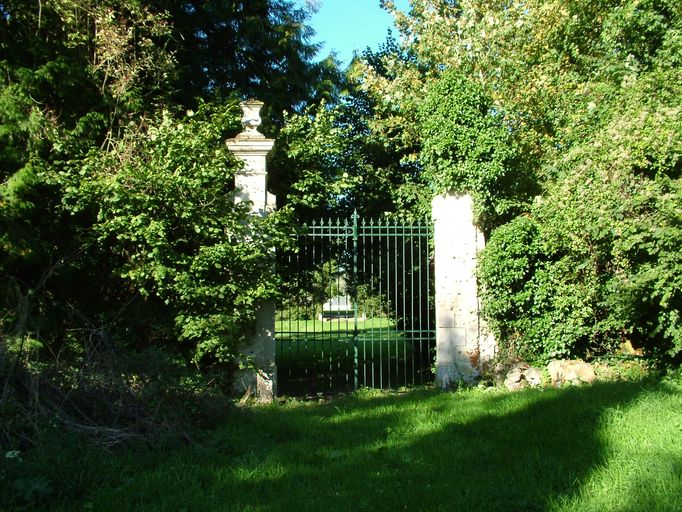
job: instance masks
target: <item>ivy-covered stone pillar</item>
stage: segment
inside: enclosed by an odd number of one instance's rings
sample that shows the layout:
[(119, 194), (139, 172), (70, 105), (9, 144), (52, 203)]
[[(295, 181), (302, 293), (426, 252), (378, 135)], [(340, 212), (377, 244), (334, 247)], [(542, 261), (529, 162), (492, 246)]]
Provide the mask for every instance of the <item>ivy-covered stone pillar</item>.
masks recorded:
[[(242, 123), (244, 130), (234, 138), (226, 141), (227, 146), (236, 157), (244, 162), (244, 167), (235, 175), (236, 202), (250, 202), (252, 214), (265, 216), (275, 208), (275, 196), (267, 191), (267, 157), (274, 145), (274, 139), (268, 139), (257, 130), (261, 123), (260, 112), (263, 102), (255, 100), (247, 100), (240, 104), (243, 112)], [(261, 304), (256, 320), (255, 330), (250, 344), (241, 351), (254, 363), (254, 368), (239, 372), (235, 384), (237, 391), (245, 393), (254, 393), (260, 401), (271, 401), (276, 395), (277, 375), (275, 357), (275, 310), (273, 302)]]
[(488, 331), (480, 315), (476, 273), (477, 253), (484, 247), (484, 237), (474, 223), (473, 204), (471, 196), (448, 193), (434, 197), (432, 204), (432, 214), (434, 221), (436, 332), (436, 383), (444, 389), (459, 381), (472, 382), (477, 375), (481, 363), (494, 357), (496, 349), (495, 339)]

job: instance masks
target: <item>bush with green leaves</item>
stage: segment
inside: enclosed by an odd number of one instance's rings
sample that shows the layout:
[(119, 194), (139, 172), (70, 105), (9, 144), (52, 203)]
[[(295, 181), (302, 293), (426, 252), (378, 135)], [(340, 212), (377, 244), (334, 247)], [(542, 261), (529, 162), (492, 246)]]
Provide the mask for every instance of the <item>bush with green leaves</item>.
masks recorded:
[(238, 354), (238, 347), (247, 337), (256, 311), (261, 303), (276, 296), (279, 282), (273, 270), (273, 249), (288, 242), (288, 230), (281, 229), (287, 212), (279, 212), (265, 218), (249, 214), (249, 204), (234, 202), (233, 176), (239, 165), (224, 144), (226, 130), (234, 127), (236, 118), (234, 106), (210, 108), (204, 104), (198, 111), (178, 120), (167, 113), (138, 125), (130, 125), (120, 139), (112, 142), (109, 151), (93, 151), (80, 161), (72, 161), (57, 179), (66, 192), (64, 206), (74, 214), (92, 213), (95, 219), (92, 231), (94, 243), (114, 254), (118, 263), (115, 267), (117, 274), (142, 296), (158, 298), (173, 312), (178, 338), (190, 344), (195, 362), (207, 357), (221, 361), (229, 360)]
[(595, 275), (590, 275), (590, 268), (565, 249), (563, 233), (552, 233), (537, 219), (530, 216), (521, 216), (495, 230), (480, 260), (478, 273), (482, 286), (482, 309), (499, 341), (504, 355), (521, 357), (528, 360), (544, 360), (574, 356), (584, 356), (588, 350), (603, 351), (612, 340), (602, 337), (598, 315), (601, 289)]
[(485, 232), (518, 214), (527, 203), (533, 188), (533, 178), (522, 164), (521, 158), (508, 129), (504, 124), (503, 117), (480, 86), (457, 71), (447, 71), (429, 89), (426, 97), (420, 107), (419, 116), (422, 128), (422, 148), (420, 159), (424, 167), (424, 177), (436, 193), (451, 191), (471, 194), (474, 199), (477, 222)]
[(588, 356), (609, 353), (621, 342), (628, 341), (645, 349), (645, 353), (657, 359), (678, 360), (682, 354), (682, 255), (682, 129), (682, 90), (675, 70), (662, 68), (640, 77), (611, 100), (619, 106), (610, 108), (591, 138), (566, 150), (555, 168), (560, 178), (548, 186), (545, 196), (531, 208), (529, 213), (494, 231), (482, 256), (479, 273), (483, 288), (484, 312), (503, 345), (525, 357), (545, 359), (560, 356)]
[[(436, 191), (452, 190), (474, 196), (478, 224), (490, 237), (479, 268), (485, 314), (504, 348), (528, 358), (587, 357), (608, 353), (625, 340), (644, 348), (647, 355), (679, 362), (682, 357), (681, 238), (682, 121), (682, 11), (674, 0), (625, 0), (614, 2), (591, 2), (587, 0), (534, 0), (513, 6), (479, 1), (415, 0), (411, 12), (397, 17), (405, 38), (401, 80), (377, 82), (377, 91), (403, 107), (419, 97), (425, 176)], [(530, 194), (538, 196), (532, 205), (526, 201)]]

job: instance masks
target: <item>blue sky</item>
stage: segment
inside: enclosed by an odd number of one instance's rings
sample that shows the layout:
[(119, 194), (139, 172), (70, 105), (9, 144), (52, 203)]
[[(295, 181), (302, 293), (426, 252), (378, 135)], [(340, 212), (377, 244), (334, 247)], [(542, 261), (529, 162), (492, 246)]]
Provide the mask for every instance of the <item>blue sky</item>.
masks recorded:
[[(349, 64), (355, 50), (363, 51), (368, 46), (376, 50), (379, 44), (385, 41), (388, 29), (393, 27), (393, 17), (379, 6), (379, 0), (314, 0), (320, 7), (319, 11), (310, 19), (310, 24), (317, 34), (315, 38), (315, 42), (322, 42), (326, 44), (319, 54), (320, 58), (325, 57), (334, 49), (337, 53), (338, 57), (345, 65)], [(397, 7), (402, 10), (408, 10), (409, 0), (394, 0)], [(307, 0), (298, 0), (299, 4), (304, 4)]]

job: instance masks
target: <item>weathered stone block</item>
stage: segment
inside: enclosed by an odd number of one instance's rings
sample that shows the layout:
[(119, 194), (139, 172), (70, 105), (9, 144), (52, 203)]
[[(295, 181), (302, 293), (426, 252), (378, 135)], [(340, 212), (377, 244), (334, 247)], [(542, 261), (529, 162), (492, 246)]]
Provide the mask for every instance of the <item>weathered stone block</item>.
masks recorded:
[(457, 381), (470, 381), (478, 375), (478, 364), (495, 356), (495, 341), (480, 318), (477, 282), (475, 273), (477, 254), (484, 244), (483, 236), (474, 223), (472, 198), (467, 195), (446, 194), (435, 197), (432, 203), (434, 224), (436, 308), (436, 333), (437, 337), (436, 378), (438, 384), (444, 388)]

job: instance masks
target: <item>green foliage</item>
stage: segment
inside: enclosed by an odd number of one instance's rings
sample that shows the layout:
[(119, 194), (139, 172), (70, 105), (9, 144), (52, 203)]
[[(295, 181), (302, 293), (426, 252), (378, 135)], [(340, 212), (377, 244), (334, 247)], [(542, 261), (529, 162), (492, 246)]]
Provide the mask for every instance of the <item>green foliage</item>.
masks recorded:
[(236, 356), (240, 342), (244, 340), (259, 304), (274, 297), (279, 285), (272, 270), (271, 250), (287, 238), (279, 227), (284, 214), (278, 213), (264, 219), (250, 215), (246, 203), (235, 204), (230, 184), (238, 165), (222, 142), (227, 129), (234, 128), (236, 116), (234, 106), (215, 108), (203, 105), (198, 112), (178, 121), (165, 112), (158, 120), (146, 120), (141, 127), (130, 126), (121, 138), (113, 142), (109, 151), (93, 151), (81, 161), (74, 161), (57, 179), (65, 191), (64, 204), (73, 213), (91, 212), (96, 218), (92, 229), (97, 243), (118, 256), (115, 272), (128, 281), (144, 296), (156, 296), (173, 310), (180, 338), (191, 343), (196, 361), (208, 356), (223, 361)]
[(390, 305), (386, 299), (376, 291), (378, 287), (376, 283), (366, 283), (357, 285), (356, 294), (359, 314), (377, 318), (382, 317), (388, 317), (391, 313), (389, 310)]
[(410, 150), (399, 146), (396, 141), (374, 129), (371, 124), (378, 118), (374, 102), (361, 89), (352, 69), (347, 76), (347, 93), (335, 105), (324, 102), (308, 107), (302, 114), (285, 115), (271, 167), (272, 186), (282, 202), (291, 206), (299, 219), (310, 221), (330, 217), (348, 217), (356, 210), (366, 218), (397, 217), (411, 221), (429, 217), (431, 194), (421, 178), (421, 167)]
[(285, 270), (286, 263), (279, 268), (279, 274), (283, 276), (286, 282), (281, 309), (278, 313), (278, 318), (289, 320), (314, 320), (322, 311), (323, 304), (333, 297), (346, 293), (344, 280), (339, 270), (337, 260), (331, 259), (320, 264), (304, 268), (298, 266)]
[[(494, 232), (483, 254), (479, 274), (484, 287), (484, 311), (503, 343), (511, 349), (528, 357), (545, 359), (562, 355), (580, 356), (604, 354), (626, 340), (644, 348), (651, 357), (669, 358), (678, 356), (681, 348), (679, 327), (681, 263), (678, 249), (681, 239), (679, 209), (681, 203), (679, 178), (672, 179), (660, 173), (649, 178), (630, 162), (615, 168), (613, 154), (604, 155), (599, 138), (589, 152), (590, 164), (571, 162), (572, 172), (551, 189), (543, 201), (533, 207), (531, 216), (518, 218)], [(646, 149), (651, 156), (655, 153), (655, 144)], [(650, 170), (658, 164), (652, 159)]]
[(537, 224), (527, 217), (520, 217), (509, 223), (498, 228), (489, 242), (479, 263), (478, 276), (484, 286), (481, 294), (483, 311), (497, 337), (505, 342), (503, 347), (512, 352), (519, 350), (515, 345), (521, 332), (527, 331), (526, 316), (533, 303), (533, 291), (529, 282), (533, 276), (539, 255), (538, 228)]
[(354, 144), (356, 140), (347, 126), (340, 122), (340, 108), (330, 107), (324, 101), (317, 105), (309, 107), (301, 114), (286, 114), (284, 118), (285, 124), (279, 134), (277, 144), (277, 153), (274, 160), (272, 177), (278, 195), (284, 198), (287, 204), (296, 209), (299, 220), (309, 220), (318, 219), (333, 212), (336, 217), (348, 211), (347, 198), (352, 189), (363, 181), (362, 174), (359, 170), (358, 154)]
[(318, 48), (307, 41), (313, 33), (304, 25), (308, 12), (278, 0), (243, 3), (208, 2), (192, 6), (186, 3), (130, 0), (36, 2), (13, 0), (1, 4), (3, 29), (0, 33), (0, 295), (3, 309), (0, 326), (3, 341), (19, 344), (34, 338), (44, 344), (40, 356), (47, 359), (94, 336), (135, 349), (156, 344), (176, 345), (178, 335), (190, 341), (185, 348), (194, 358), (229, 358), (247, 333), (256, 303), (277, 289), (271, 270), (270, 250), (279, 243), (281, 214), (266, 221), (246, 215), (246, 205), (232, 205), (232, 175), (237, 165), (224, 147), (224, 138), (235, 133), (236, 109), (210, 111), (206, 105), (184, 122), (173, 120), (184, 105), (204, 103), (194, 95), (225, 97), (259, 95), (266, 99), (276, 121), (284, 108), (297, 108), (321, 94), (333, 95), (336, 69), (332, 60), (320, 65), (310, 62)]
[(491, 100), (477, 84), (456, 71), (448, 71), (430, 87), (427, 95), (420, 107), (419, 115), (422, 129), (422, 149), (420, 158), (424, 166), (424, 178), (437, 194), (452, 190), (459, 193), (467, 193), (473, 196), (479, 225), (487, 231), (518, 213), (527, 201), (528, 190), (523, 190), (524, 170), (519, 164), (520, 160), (509, 131), (504, 125), (502, 113), (495, 110)]
[[(35, 427), (47, 416), (89, 423), (78, 411), (93, 411), (81, 401), (71, 410), (55, 410), (51, 405), (65, 396), (93, 396), (99, 426), (120, 421), (120, 396), (108, 386), (129, 370), (135, 355), (161, 347), (184, 365), (192, 358), (206, 372), (212, 362), (229, 376), (228, 361), (238, 356), (240, 343), (249, 336), (255, 309), (281, 289), (273, 271), (273, 250), (286, 242), (285, 212), (263, 219), (249, 215), (247, 205), (233, 205), (234, 172), (238, 167), (223, 142), (237, 130), (235, 97), (259, 97), (267, 102), (266, 129), (275, 134), (284, 109), (297, 110), (321, 97), (334, 98), (339, 76), (334, 59), (312, 63), (318, 47), (309, 42), (308, 13), (287, 0), (261, 0), (250, 2), (160, 2), (148, 0), (68, 0), (50, 1), (11, 0), (0, 2), (0, 305), (0, 354), (11, 353), (14, 363), (2, 376), (1, 423), (18, 438), (35, 441)], [(159, 396), (183, 394), (165, 380), (156, 390), (131, 379), (115, 390), (139, 387)], [(100, 350), (121, 355), (92, 366), (90, 356)], [(222, 108), (211, 108), (200, 97), (218, 98)], [(17, 491), (31, 501), (31, 480)], [(190, 108), (199, 111), (181, 120), (177, 113)]]
[[(416, 109), (424, 132), (422, 158), (428, 183), (439, 191), (447, 187), (474, 195), (481, 225), (488, 230), (521, 215), (492, 232), (479, 271), (484, 290), (483, 309), (505, 348), (529, 358), (545, 359), (560, 356), (590, 357), (608, 352), (625, 340), (644, 348), (647, 355), (678, 360), (682, 354), (680, 339), (680, 297), (679, 222), (682, 145), (681, 110), (682, 10), (673, 0), (620, 0), (613, 2), (534, 0), (512, 5), (476, 0), (412, 0), (409, 12), (401, 14), (390, 1), (384, 4), (395, 16), (403, 37), (397, 48), (365, 63), (367, 91), (389, 112), (376, 123), (384, 133), (402, 124), (404, 138), (419, 139), (411, 127)], [(536, 193), (536, 201), (530, 206), (525, 198)]]
[(495, 230), (481, 258), (478, 274), (483, 285), (482, 296), (483, 311), (498, 339), (505, 354), (540, 361), (573, 356), (584, 356), (587, 351), (602, 352), (612, 347), (612, 339), (604, 338), (603, 327), (598, 316), (601, 290), (597, 276), (589, 275), (590, 268), (582, 261), (575, 262), (575, 256), (561, 247), (562, 240), (557, 240), (563, 233), (550, 232), (545, 225), (527, 216), (521, 216)]

